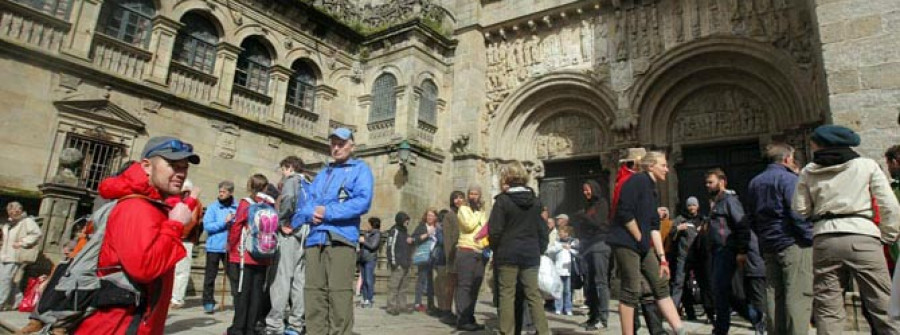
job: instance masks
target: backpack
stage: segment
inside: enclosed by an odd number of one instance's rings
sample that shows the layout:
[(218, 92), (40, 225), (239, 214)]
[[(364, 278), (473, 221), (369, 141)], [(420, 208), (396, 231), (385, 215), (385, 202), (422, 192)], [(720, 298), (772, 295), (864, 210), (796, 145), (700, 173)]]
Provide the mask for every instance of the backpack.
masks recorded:
[(241, 243), (241, 254), (245, 251), (249, 253), (254, 259), (270, 259), (275, 257), (278, 245), (277, 234), (279, 226), (279, 220), (278, 213), (272, 205), (264, 201), (256, 202), (250, 199), (246, 199), (250, 204), (248, 211), (248, 219), (247, 226), (242, 230)]
[(128, 334), (136, 334), (143, 313), (147, 310), (148, 300), (141, 288), (133, 283), (124, 271), (120, 271), (102, 276), (97, 275), (100, 250), (105, 236), (105, 230), (110, 214), (119, 201), (131, 198), (143, 198), (152, 203), (161, 207), (166, 205), (142, 195), (129, 195), (101, 206), (91, 217), (93, 233), (73, 259), (60, 263), (54, 271), (44, 291), (36, 309), (36, 318), (46, 325), (41, 333), (48, 334), (53, 329), (61, 328), (71, 332), (85, 319), (101, 308), (117, 306), (137, 306), (134, 317), (126, 332)]

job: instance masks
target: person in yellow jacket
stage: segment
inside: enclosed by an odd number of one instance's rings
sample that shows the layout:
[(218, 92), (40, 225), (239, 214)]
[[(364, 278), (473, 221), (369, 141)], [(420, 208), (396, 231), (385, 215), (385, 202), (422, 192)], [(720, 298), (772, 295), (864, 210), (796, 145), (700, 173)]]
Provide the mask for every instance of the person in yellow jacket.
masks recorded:
[(458, 276), (456, 294), (457, 318), (457, 329), (464, 331), (474, 331), (483, 330), (485, 326), (477, 324), (474, 315), (478, 294), (483, 280), (485, 268), (485, 261), (483, 255), (483, 245), (474, 238), (486, 224), (488, 216), (484, 208), (481, 188), (477, 186), (470, 186), (467, 193), (467, 203), (461, 206), (457, 214), (458, 218), (459, 236), (457, 247), (456, 265)]

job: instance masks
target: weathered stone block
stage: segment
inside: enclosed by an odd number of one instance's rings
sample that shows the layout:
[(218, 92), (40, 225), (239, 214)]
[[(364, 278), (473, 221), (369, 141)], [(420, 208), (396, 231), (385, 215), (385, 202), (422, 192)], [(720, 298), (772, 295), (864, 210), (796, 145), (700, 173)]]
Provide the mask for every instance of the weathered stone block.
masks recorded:
[(891, 62), (900, 62), (900, 40), (894, 35), (882, 35), (877, 37), (863, 40), (861, 40), (852, 51), (859, 54), (859, 65), (862, 66), (874, 65)]
[(882, 18), (880, 14), (854, 19), (846, 22), (844, 35), (846, 39), (851, 40), (873, 36), (882, 33)]
[(863, 67), (860, 70), (860, 84), (863, 89), (893, 89), (900, 88), (900, 62), (896, 62), (892, 63), (887, 63), (875, 66)]
[(827, 44), (831, 43), (840, 42), (844, 40), (844, 33), (845, 31), (844, 22), (837, 22), (833, 23), (827, 24), (820, 27), (820, 34), (823, 44)]
[(860, 53), (857, 46), (854, 43), (842, 42), (829, 44), (823, 46), (823, 59), (826, 72), (830, 73), (836, 71), (840, 71), (852, 69), (856, 69), (859, 65)]
[(873, 15), (879, 15), (883, 13), (900, 10), (900, 1), (892, 0), (870, 0), (868, 1), (844, 1), (829, 3), (819, 4), (817, 8), (818, 20), (821, 25), (842, 21), (848, 19)]
[(859, 72), (855, 70), (846, 70), (844, 71), (840, 71), (830, 72), (828, 75), (828, 83), (829, 91), (833, 94), (846, 93), (858, 91), (860, 88), (860, 83)]

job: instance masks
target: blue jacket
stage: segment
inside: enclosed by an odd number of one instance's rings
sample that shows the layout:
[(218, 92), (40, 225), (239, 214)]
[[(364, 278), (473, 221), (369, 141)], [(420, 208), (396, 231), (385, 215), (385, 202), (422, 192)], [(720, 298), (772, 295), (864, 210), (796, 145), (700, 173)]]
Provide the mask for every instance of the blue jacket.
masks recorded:
[[(355, 246), (358, 242), (360, 217), (369, 211), (373, 195), (373, 175), (366, 163), (357, 159), (350, 159), (342, 164), (331, 163), (317, 175), (308, 190), (308, 200), (303, 203), (298, 203), (299, 209), (294, 216), (292, 225), (298, 227), (303, 224), (310, 224), (310, 231), (305, 246), (309, 247), (323, 245), (331, 245), (335, 240)], [(315, 206), (325, 206), (325, 216), (323, 222), (317, 225), (311, 225)]]
[(759, 238), (760, 246), (763, 251), (779, 252), (794, 244), (804, 247), (812, 246), (813, 225), (791, 209), (791, 202), (798, 180), (798, 176), (781, 164), (770, 164), (764, 171), (752, 179), (749, 185), (746, 199), (749, 211), (747, 219), (749, 225)]
[(234, 201), (232, 205), (227, 207), (223, 205), (217, 200), (207, 206), (203, 219), (203, 226), (208, 235), (206, 242), (206, 252), (226, 253), (227, 236), (228, 230), (225, 220), (228, 215), (236, 212), (237, 208), (237, 201)]

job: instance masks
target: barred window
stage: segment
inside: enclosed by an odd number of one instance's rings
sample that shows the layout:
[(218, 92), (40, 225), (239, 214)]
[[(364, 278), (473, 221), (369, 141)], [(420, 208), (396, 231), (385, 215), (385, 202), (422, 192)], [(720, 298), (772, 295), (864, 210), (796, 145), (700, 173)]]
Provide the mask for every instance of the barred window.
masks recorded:
[(145, 48), (148, 47), (152, 25), (152, 19), (155, 14), (155, 9), (150, 0), (109, 0), (104, 3), (100, 19), (101, 23), (99, 29), (105, 34), (129, 44)]
[(393, 75), (385, 73), (378, 77), (374, 84), (372, 94), (372, 102), (369, 123), (393, 119), (396, 111), (396, 92), (397, 80)]
[(67, 21), (72, 5), (72, 0), (14, 0), (12, 1), (35, 9), (42, 12)]
[(243, 49), (238, 58), (235, 80), (235, 85), (263, 94), (267, 94), (267, 87), (269, 79), (269, 68), (271, 64), (271, 57), (265, 46), (258, 39), (251, 38), (244, 41), (241, 45)]
[(215, 65), (216, 49), (216, 45), (218, 42), (218, 34), (214, 25), (206, 18), (199, 14), (193, 13), (188, 13), (182, 17), (181, 21), (184, 25), (178, 34), (175, 44), (175, 50), (174, 54), (177, 61), (183, 64), (207, 73), (212, 73)]
[(419, 120), (434, 126), (437, 125), (436, 111), (437, 99), (437, 87), (430, 79), (423, 82), (421, 89), (421, 95), (419, 105)]
[(301, 61), (296, 61), (292, 67), (293, 73), (289, 83), (288, 90), (287, 103), (294, 106), (310, 111), (314, 111), (316, 77), (313, 68), (308, 63)]
[(64, 148), (75, 148), (81, 151), (83, 158), (81, 166), (77, 167), (74, 172), (79, 180), (79, 186), (85, 187), (96, 191), (101, 181), (116, 171), (121, 163), (124, 156), (125, 147), (121, 145), (70, 133), (67, 135)]

